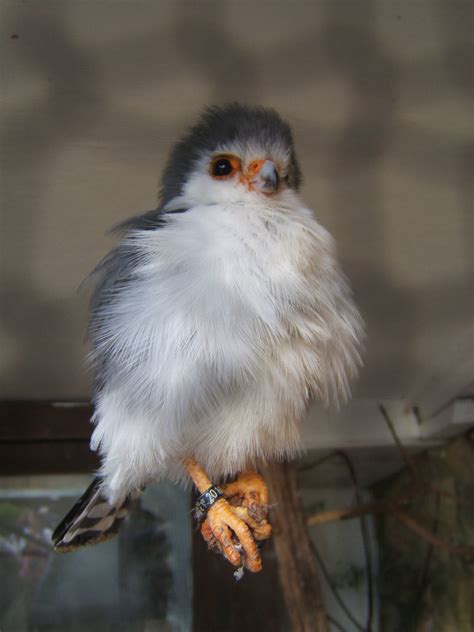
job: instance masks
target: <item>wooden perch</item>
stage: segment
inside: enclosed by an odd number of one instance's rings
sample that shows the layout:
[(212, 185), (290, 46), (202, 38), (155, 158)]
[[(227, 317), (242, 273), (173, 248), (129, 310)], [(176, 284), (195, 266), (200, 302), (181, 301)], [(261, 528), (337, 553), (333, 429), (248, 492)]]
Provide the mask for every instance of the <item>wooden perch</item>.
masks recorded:
[(308, 527), (318, 525), (344, 520), (356, 518), (365, 515), (379, 513), (389, 513), (406, 527), (431, 544), (435, 547), (441, 548), (446, 550), (452, 554), (467, 557), (474, 557), (474, 547), (466, 545), (454, 545), (441, 539), (423, 526), (405, 511), (401, 508), (415, 498), (415, 494), (412, 496), (401, 497), (394, 501), (389, 503), (385, 502), (375, 502), (362, 504), (351, 507), (338, 508), (319, 512), (311, 515), (306, 518), (306, 524)]
[(458, 555), (466, 557), (474, 558), (474, 546), (464, 545), (454, 545), (446, 542), (421, 525), (415, 519), (399, 508), (391, 507), (390, 512), (396, 519), (423, 539), (427, 541), (435, 547), (443, 549), (454, 555)]
[(374, 502), (351, 507), (338, 508), (319, 512), (311, 515), (306, 518), (306, 523), (308, 527), (343, 520), (351, 519), (365, 515), (382, 512), (386, 510), (385, 504)]
[(271, 521), (274, 531), (274, 545), (278, 560), (279, 575), (293, 632), (328, 632), (328, 626), (315, 559), (310, 546), (309, 536), (306, 528), (305, 521), (299, 501), (296, 479), (296, 470), (294, 464), (273, 464), (263, 473), (269, 489), (272, 504), (271, 511)]
[[(474, 505), (471, 501), (460, 498), (455, 494), (450, 493), (435, 486), (423, 478), (415, 460), (411, 458), (397, 434), (395, 427), (384, 406), (380, 405), (380, 411), (384, 418), (406, 466), (411, 475), (412, 481), (411, 489), (389, 502), (385, 501), (366, 503), (359, 503), (354, 506), (334, 509), (318, 512), (306, 518), (306, 523), (308, 527), (332, 522), (360, 517), (368, 514), (387, 513), (395, 518), (402, 524), (434, 547), (444, 549), (452, 554), (474, 559), (474, 547), (467, 545), (454, 545), (440, 538), (425, 527), (403, 509), (404, 506), (414, 503), (426, 494), (433, 493), (455, 499), (460, 505)], [(333, 456), (340, 455), (344, 457), (344, 453), (335, 453), (324, 458), (324, 460)], [(348, 461), (351, 471), (354, 472), (349, 460)]]

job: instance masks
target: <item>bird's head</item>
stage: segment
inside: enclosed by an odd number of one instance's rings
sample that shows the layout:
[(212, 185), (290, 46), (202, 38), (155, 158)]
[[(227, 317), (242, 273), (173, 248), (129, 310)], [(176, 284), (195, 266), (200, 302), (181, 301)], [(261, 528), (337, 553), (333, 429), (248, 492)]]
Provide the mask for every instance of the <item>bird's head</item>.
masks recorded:
[(197, 123), (174, 147), (163, 175), (161, 194), (162, 207), (173, 205), (181, 200), (197, 204), (207, 204), (256, 201), (256, 196), (269, 202), (283, 191), (290, 189), (298, 190), (301, 177), (295, 154), (291, 129), (274, 110), (260, 107), (248, 107), (236, 104), (207, 108)]

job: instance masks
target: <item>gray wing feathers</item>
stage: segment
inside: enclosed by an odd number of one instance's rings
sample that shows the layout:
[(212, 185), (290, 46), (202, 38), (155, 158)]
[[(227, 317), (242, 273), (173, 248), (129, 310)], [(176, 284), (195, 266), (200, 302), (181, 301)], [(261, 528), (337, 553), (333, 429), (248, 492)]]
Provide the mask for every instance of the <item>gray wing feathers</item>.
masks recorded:
[(110, 505), (101, 493), (101, 478), (97, 477), (54, 531), (52, 538), (55, 550), (62, 552), (73, 551), (83, 546), (102, 542), (116, 535), (121, 524), (128, 512), (128, 500), (117, 506)]
[(165, 225), (168, 215), (186, 212), (187, 208), (166, 212), (160, 209), (155, 209), (143, 214), (126, 220), (115, 226), (111, 232), (123, 234), (121, 242), (106, 255), (82, 285), (94, 287), (90, 303), (90, 312), (87, 336), (92, 341), (93, 351), (91, 355), (95, 378), (94, 391), (96, 395), (107, 381), (109, 376), (117, 372), (120, 367), (115, 367), (110, 355), (99, 347), (102, 330), (108, 319), (110, 307), (121, 291), (126, 289), (129, 284), (133, 282), (135, 271), (141, 260), (141, 256), (133, 241), (126, 237), (138, 231), (156, 230)]

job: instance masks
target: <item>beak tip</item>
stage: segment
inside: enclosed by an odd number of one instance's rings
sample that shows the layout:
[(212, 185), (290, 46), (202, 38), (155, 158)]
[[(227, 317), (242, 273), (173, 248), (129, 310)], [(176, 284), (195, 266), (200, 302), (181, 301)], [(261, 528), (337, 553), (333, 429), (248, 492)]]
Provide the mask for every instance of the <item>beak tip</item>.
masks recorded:
[(269, 194), (277, 191), (280, 179), (279, 176), (278, 171), (274, 162), (270, 160), (265, 160), (257, 175), (252, 181), (253, 187), (261, 192)]

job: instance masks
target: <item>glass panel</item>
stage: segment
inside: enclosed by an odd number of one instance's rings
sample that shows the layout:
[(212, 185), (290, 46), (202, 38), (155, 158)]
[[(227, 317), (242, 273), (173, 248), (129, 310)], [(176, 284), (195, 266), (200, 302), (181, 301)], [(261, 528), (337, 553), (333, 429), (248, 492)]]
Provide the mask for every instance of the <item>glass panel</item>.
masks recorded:
[(39, 630), (98, 631), (110, 630), (151, 631), (185, 631), (191, 628), (192, 606), (191, 527), (188, 493), (168, 483), (150, 486), (134, 506), (117, 537), (107, 542), (71, 553), (60, 554), (53, 551), (50, 539), (52, 531), (90, 482), (90, 476), (62, 476), (9, 477), (0, 479), (0, 627), (2, 632)]

